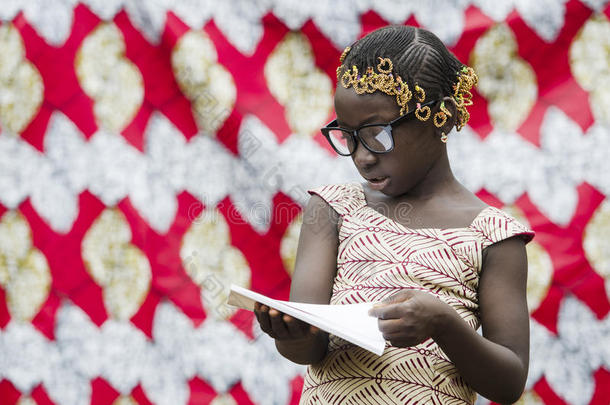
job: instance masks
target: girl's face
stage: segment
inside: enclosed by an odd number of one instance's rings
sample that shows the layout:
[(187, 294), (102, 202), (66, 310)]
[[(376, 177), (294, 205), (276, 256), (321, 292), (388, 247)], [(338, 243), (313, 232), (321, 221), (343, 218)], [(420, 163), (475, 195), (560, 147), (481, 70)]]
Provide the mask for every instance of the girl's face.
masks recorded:
[[(386, 177), (387, 181), (381, 183), (382, 188), (369, 181), (369, 186), (389, 196), (397, 196), (407, 193), (424, 178), (437, 159), (441, 156), (444, 146), (432, 123), (432, 119), (422, 122), (413, 116), (401, 122), (392, 129), (394, 141), (394, 149), (390, 152), (383, 154), (372, 153), (359, 142), (356, 151), (351, 156), (360, 174), (367, 180)], [(400, 110), (394, 97), (380, 92), (359, 95), (351, 88), (345, 88), (339, 84), (336, 90), (334, 102), (338, 125), (345, 128), (352, 129), (368, 123), (386, 123), (398, 117)], [(414, 105), (409, 105), (409, 111), (413, 111)]]

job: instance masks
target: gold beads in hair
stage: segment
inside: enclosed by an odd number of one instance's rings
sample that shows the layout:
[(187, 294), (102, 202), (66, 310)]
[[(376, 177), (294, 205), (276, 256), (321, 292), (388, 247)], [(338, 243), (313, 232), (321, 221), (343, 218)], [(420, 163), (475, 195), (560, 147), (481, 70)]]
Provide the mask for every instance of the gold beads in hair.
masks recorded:
[(442, 102), (441, 100), (440, 110), (448, 116), (448, 117), (452, 117), (452, 115), (448, 109), (446, 107), (443, 100)]
[[(376, 91), (380, 91), (386, 94), (396, 97), (396, 101), (400, 108), (400, 114), (402, 115), (408, 112), (408, 104), (412, 97), (412, 93), (407, 83), (403, 81), (399, 75), (393, 73), (393, 62), (388, 58), (379, 57), (379, 62), (376, 67), (377, 72), (370, 66), (366, 68), (364, 74), (360, 74), (358, 68), (354, 64), (348, 71), (343, 64), (337, 68), (337, 79), (341, 84), (345, 88), (353, 87), (357, 94), (372, 93)], [(343, 74), (340, 73), (343, 69)]]
[(351, 49), (351, 47), (349, 46), (347, 46), (342, 53), (340, 57), (340, 63), (343, 63), (344, 59)]
[(416, 95), (416, 99), (420, 102), (424, 102), (425, 98), (425, 94), (426, 96), (424, 89), (422, 89), (417, 83), (415, 86)]
[(457, 83), (453, 86), (454, 92), (453, 97), (456, 103), (458, 112), (456, 122), (456, 127), (458, 131), (466, 125), (470, 117), (466, 107), (472, 105), (472, 94), (470, 90), (478, 83), (478, 77), (472, 68), (464, 65), (458, 73)]
[[(415, 111), (415, 116), (421, 121), (426, 121), (430, 118), (431, 112), (431, 110), (429, 106), (427, 106), (421, 107), (421, 103), (417, 103), (417, 107)], [(422, 111), (424, 115), (422, 117)]]
[(438, 112), (434, 114), (433, 121), (435, 126), (439, 128), (446, 124), (447, 119), (447, 115), (443, 112)]
[[(408, 104), (413, 97), (418, 101), (415, 116), (421, 121), (426, 121), (432, 116), (430, 106), (421, 106), (426, 97), (426, 91), (416, 83), (412, 92), (407, 83), (397, 74), (393, 73), (393, 62), (388, 58), (378, 57), (379, 62), (376, 66), (377, 72), (370, 66), (361, 74), (355, 64), (349, 70), (343, 63), (347, 55), (352, 50), (349, 46), (344, 49), (340, 57), (341, 65), (336, 69), (337, 81), (345, 88), (353, 87), (357, 94), (372, 93), (376, 91), (380, 91), (388, 95), (395, 96), (397, 104), (400, 108), (400, 116), (409, 112)], [(478, 78), (473, 69), (464, 65), (457, 73), (457, 80), (453, 87), (453, 93), (452, 97), (455, 102), (457, 110), (455, 125), (458, 131), (465, 126), (470, 117), (466, 107), (472, 105), (472, 96), (471, 89), (478, 83)], [(452, 115), (441, 101), (440, 110), (433, 115), (433, 123), (438, 128), (443, 127)]]
[(434, 114), (433, 121), (435, 126), (438, 128), (442, 127), (446, 122), (447, 121), (447, 117), (451, 117), (452, 115), (445, 105), (443, 100), (440, 106), (440, 111)]

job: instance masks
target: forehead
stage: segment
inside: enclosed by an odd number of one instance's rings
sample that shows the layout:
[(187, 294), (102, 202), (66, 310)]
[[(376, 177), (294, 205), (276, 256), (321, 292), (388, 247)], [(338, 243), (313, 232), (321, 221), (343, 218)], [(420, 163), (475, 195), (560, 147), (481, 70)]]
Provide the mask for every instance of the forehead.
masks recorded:
[(346, 89), (340, 84), (338, 84), (336, 90), (334, 98), (335, 110), (339, 121), (345, 125), (356, 126), (368, 118), (375, 116), (385, 120), (390, 120), (398, 116), (400, 109), (397, 104), (394, 96), (390, 96), (378, 91), (371, 93), (357, 94), (352, 87)]

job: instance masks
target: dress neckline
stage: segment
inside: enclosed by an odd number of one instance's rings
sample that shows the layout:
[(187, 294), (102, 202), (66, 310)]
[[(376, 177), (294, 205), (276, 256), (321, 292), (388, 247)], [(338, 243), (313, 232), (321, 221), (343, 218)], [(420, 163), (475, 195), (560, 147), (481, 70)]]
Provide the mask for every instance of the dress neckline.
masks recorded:
[(489, 210), (495, 207), (489, 205), (482, 209), (475, 217), (468, 226), (458, 227), (451, 227), (437, 228), (439, 227), (413, 228), (409, 227), (381, 213), (369, 206), (365, 196), (364, 189), (362, 183), (356, 182), (362, 201), (364, 207), (367, 208), (375, 213), (400, 227), (408, 231), (438, 231), (463, 230), (471, 229), (471, 228), (478, 218), (482, 216), (488, 210)]

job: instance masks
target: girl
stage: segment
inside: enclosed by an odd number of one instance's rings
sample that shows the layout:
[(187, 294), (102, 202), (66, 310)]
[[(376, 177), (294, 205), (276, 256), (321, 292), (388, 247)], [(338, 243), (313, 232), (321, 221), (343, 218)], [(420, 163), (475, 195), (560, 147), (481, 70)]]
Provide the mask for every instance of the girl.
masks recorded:
[(456, 180), (450, 168), (445, 142), (453, 126), (460, 130), (470, 118), (465, 107), (471, 104), (471, 89), (478, 79), (472, 69), (461, 64), (432, 32), (408, 26), (387, 26), (369, 34), (344, 51), (337, 72), (338, 82), (334, 100), (337, 119), (321, 130), (338, 154), (349, 156), (366, 182), (325, 186), (307, 191), (313, 195), (305, 208), (290, 295), (292, 301), (323, 304), (379, 302), (371, 311), (387, 343), (384, 353), (380, 357), (282, 313), (258, 304), (255, 313), (262, 329), (275, 339), (278, 352), (294, 362), (308, 365), (300, 404), (474, 404), (477, 392), (497, 403), (512, 403), (521, 396), (528, 371), (529, 343), (529, 320), (526, 299), (527, 260), (525, 246), (535, 234), (501, 210), (485, 204)]

